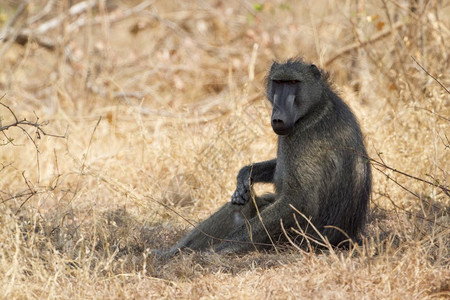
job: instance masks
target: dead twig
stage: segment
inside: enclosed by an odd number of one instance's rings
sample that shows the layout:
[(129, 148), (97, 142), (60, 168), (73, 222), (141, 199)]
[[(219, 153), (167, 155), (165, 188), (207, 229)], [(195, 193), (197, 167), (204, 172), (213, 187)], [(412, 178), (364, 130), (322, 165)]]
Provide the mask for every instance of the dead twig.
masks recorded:
[(37, 192), (32, 186), (31, 182), (25, 177), (25, 172), (22, 172), (22, 176), (26, 185), (27, 185), (29, 191), (29, 195), (27, 197), (20, 205), (17, 210), (15, 214), (18, 214), (19, 212), (22, 208)]
[[(47, 133), (42, 127), (46, 125), (46, 122), (42, 123), (39, 122), (39, 118), (35, 113), (36, 121), (29, 121), (25, 118), (23, 119), (19, 119), (11, 108), (5, 104), (0, 102), (0, 105), (4, 107), (9, 111), (12, 116), (14, 120), (12, 123), (3, 126), (0, 119), (0, 131), (5, 137), (7, 141), (4, 145), (3, 143), (2, 146), (10, 143), (14, 145), (13, 143), (13, 139), (8, 136), (5, 132), (11, 128), (16, 128), (20, 129), (25, 136), (32, 142), (36, 150), (37, 176), (37, 180), (39, 184), (40, 178), (40, 167), (39, 150), (38, 145), (35, 140), (26, 129), (25, 127), (34, 127), (36, 130), (36, 138), (40, 139), (41, 135), (62, 138), (66, 137), (67, 132), (63, 135), (58, 135)], [(31, 198), (34, 195), (33, 192), (27, 200)], [(27, 181), (23, 173), (24, 178), (27, 183)], [(0, 100), (3, 98), (1, 96)]]
[(423, 107), (415, 106), (413, 107), (416, 109), (423, 110), (437, 117), (438, 118), (442, 119), (446, 121), (450, 122), (450, 118), (446, 117), (431, 110)]
[(27, 29), (22, 32), (23, 35), (35, 35), (33, 36), (44, 34), (50, 30), (59, 27), (67, 17), (74, 17), (79, 15), (85, 12), (89, 9), (95, 7), (97, 4), (97, 0), (91, 0), (87, 1), (80, 2), (70, 7), (67, 14), (62, 14), (45, 22), (40, 25), (35, 29)]
[(411, 55), (411, 57), (416, 64), (429, 76), (435, 81), (449, 94), (450, 94), (450, 90), (434, 76), (427, 71), (416, 59), (415, 57)]
[(402, 49), (407, 49), (404, 41), (399, 34), (398, 29), (394, 27), (393, 19), (387, 5), (386, 0), (382, 0), (383, 8), (390, 28), (393, 34), (392, 39), (393, 48), (399, 62), (400, 69), (403, 75), (404, 80), (412, 98), (415, 102), (416, 96), (408, 75), (408, 73), (405, 68), (405, 63), (404, 58), (400, 50), (401, 50), (399, 44), (400, 44)]
[(57, 0), (49, 0), (46, 4), (44, 8), (41, 10), (35, 15), (31, 17), (27, 20), (27, 25), (30, 25), (35, 23), (40, 20), (46, 16), (51, 12), (56, 1)]
[[(74, 17), (78, 16), (76, 20), (68, 26), (67, 33), (75, 32), (78, 29), (87, 25), (92, 25), (101, 24), (105, 22), (111, 23), (120, 21), (136, 14), (144, 10), (148, 7), (153, 4), (155, 0), (145, 1), (119, 14), (104, 16), (99, 16), (92, 19), (90, 16), (79, 16), (98, 5), (98, 0), (90, 0), (86, 1), (83, 1), (71, 6), (66, 14), (62, 14), (43, 23), (34, 29), (28, 28), (12, 33), (11, 27), (18, 18), (25, 10), (28, 1), (25, 1), (18, 10), (16, 14), (5, 28), (0, 36), (0, 40), (15, 42), (23, 46), (31, 40), (32, 40), (42, 47), (53, 52), (57, 44), (54, 40), (44, 35), (53, 29), (57, 28), (69, 17)], [(27, 22), (28, 25), (35, 23), (45, 15), (45, 13), (40, 13)], [(48, 4), (43, 11), (47, 12), (52, 5)], [(106, 7), (113, 9), (112, 4)]]
[[(216, 241), (233, 243), (242, 244), (249, 244), (257, 246), (273, 246), (273, 244), (265, 243), (258, 243), (250, 241), (245, 241), (226, 239), (220, 238), (213, 236), (197, 227), (199, 223), (189, 219), (170, 206), (156, 199), (150, 195), (138, 195), (135, 191), (131, 191), (128, 187), (118, 182), (114, 182), (109, 178), (100, 174), (94, 173), (86, 173), (99, 179), (107, 184), (114, 190), (118, 191), (123, 194), (136, 200), (140, 203), (141, 199), (145, 198), (163, 207), (169, 211), (175, 214), (192, 227), (197, 230), (205, 236), (211, 239)], [(145, 206), (145, 203), (140, 205)]]
[(327, 60), (325, 61), (324, 66), (327, 66), (333, 62), (340, 57), (349, 53), (352, 51), (365, 46), (376, 42), (391, 35), (395, 30), (397, 30), (406, 25), (402, 22), (396, 22), (392, 27), (378, 33), (372, 36), (372, 37), (365, 41), (361, 41), (355, 42), (342, 48), (339, 50), (332, 56)]
[[(434, 186), (442, 190), (446, 195), (450, 197), (450, 188), (447, 187), (437, 182), (432, 182), (425, 179), (414, 176), (402, 171), (389, 166), (387, 164), (378, 161), (369, 157), (368, 158), (376, 169), (380, 171), (376, 166), (379, 166), (409, 178)], [(403, 187), (402, 187), (414, 195), (418, 197), (417, 193), (412, 192), (407, 189)], [(392, 179), (389, 177), (388, 175), (388, 179)], [(382, 173), (386, 175), (386, 174), (382, 172)]]
[[(50, 30), (59, 27), (64, 21), (68, 17), (74, 17), (83, 13), (89, 9), (95, 7), (97, 4), (97, 0), (90, 0), (86, 1), (83, 1), (76, 4), (69, 8), (68, 13), (60, 15), (48, 21), (43, 23), (34, 29), (27, 28), (18, 32), (15, 36), (9, 38), (20, 45), (24, 45), (31, 40), (35, 41), (38, 45), (48, 50), (53, 51), (55, 48), (57, 43), (49, 37), (42, 36)], [(32, 18), (26, 23), (29, 25), (34, 23), (46, 15), (43, 13), (41, 13)], [(9, 32), (7, 31), (3, 34), (5, 34), (5, 39), (8, 39)], [(43, 11), (49, 10), (49, 5), (47, 5)]]
[(19, 18), (26, 10), (29, 0), (25, 0), (27, 1), (23, 1), (19, 6), (16, 12), (12, 18), (8, 21), (4, 28), (0, 37), (0, 40), (4, 40), (6, 36), (12, 27), (16, 23)]
[(33, 140), (29, 134), (25, 129), (23, 126), (28, 126), (36, 128), (36, 133), (39, 139), (41, 134), (45, 136), (49, 136), (59, 138), (65, 138), (67, 133), (67, 129), (65, 134), (61, 135), (51, 134), (45, 131), (42, 127), (48, 124), (46, 122), (40, 123), (39, 122), (39, 117), (36, 116), (36, 120), (34, 122), (30, 121), (25, 118), (19, 120), (19, 119), (11, 108), (5, 104), (0, 102), (0, 105), (4, 107), (10, 112), (14, 119), (14, 122), (11, 123), (6, 125), (2, 125), (0, 122), (0, 132), (3, 132), (8, 130), (11, 128), (15, 127), (21, 129), (33, 142)]
[(99, 16), (92, 19), (88, 20), (89, 17), (80, 17), (74, 22), (68, 26), (67, 31), (69, 33), (73, 32), (86, 25), (94, 25), (101, 24), (105, 22), (108, 23), (112, 23), (121, 21), (127, 18), (135, 15), (144, 10), (153, 4), (156, 0), (151, 0), (149, 1), (145, 1), (137, 5), (118, 14), (105, 16)]
[(20, 33), (18, 30), (13, 31), (12, 28), (22, 14), (25, 12), (28, 5), (29, 0), (22, 2), (14, 15), (8, 22), (4, 27), (1, 33), (0, 37), (0, 41), (1, 41), (6, 44), (0, 51), (0, 59), (6, 51), (10, 46), (17, 38)]

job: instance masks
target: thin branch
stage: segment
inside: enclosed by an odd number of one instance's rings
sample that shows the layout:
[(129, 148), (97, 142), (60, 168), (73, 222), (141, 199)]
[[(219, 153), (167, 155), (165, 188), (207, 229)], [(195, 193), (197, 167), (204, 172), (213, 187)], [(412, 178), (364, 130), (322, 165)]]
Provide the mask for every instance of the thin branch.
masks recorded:
[(415, 57), (411, 55), (411, 57), (418, 66), (429, 76), (435, 81), (449, 94), (450, 94), (450, 90), (441, 83), (436, 77), (432, 75), (417, 61)]
[(440, 188), (446, 195), (450, 197), (450, 189), (447, 187), (436, 182), (432, 182), (425, 179), (419, 178), (421, 177), (414, 176), (399, 170), (389, 166), (386, 164), (378, 161), (369, 157), (367, 157), (372, 163), (372, 165), (376, 166), (380, 166), (407, 177), (427, 184)]
[(95, 7), (98, 1), (94, 0), (80, 2), (70, 7), (67, 14), (62, 14), (41, 24), (35, 29), (27, 29), (21, 32), (27, 36), (45, 34), (50, 30), (59, 27), (67, 17), (73, 17), (79, 15), (83, 13), (89, 9)]
[(386, 17), (388, 21), (390, 27), (393, 33), (392, 41), (393, 43), (393, 47), (397, 57), (407, 88), (410, 93), (413, 100), (416, 100), (416, 97), (413, 89), (412, 89), (410, 81), (407, 73), (405, 67), (404, 58), (402, 54), (400, 52), (399, 48), (396, 44), (396, 42), (398, 42), (404, 47), (402, 48), (407, 48), (397, 29), (394, 27), (395, 25), (393, 22), (393, 17), (392, 19), (391, 14), (387, 5), (386, 0), (382, 0), (382, 2)]
[(27, 20), (27, 25), (31, 25), (31, 24), (35, 23), (40, 20), (46, 16), (51, 12), (56, 0), (49, 0), (46, 4), (44, 8), (41, 10), (35, 15), (31, 17)]
[[(242, 244), (249, 244), (259, 246), (273, 246), (272, 244), (266, 243), (260, 243), (249, 241), (243, 241), (227, 239), (220, 238), (213, 236), (202, 230), (197, 226), (198, 222), (193, 221), (184, 216), (175, 209), (161, 201), (159, 201), (153, 197), (148, 195), (140, 196), (146, 198), (170, 211), (179, 217), (196, 230), (197, 230), (205, 236), (213, 240), (217, 241), (233, 243)], [(133, 199), (140, 200), (140, 197), (123, 185), (117, 182), (113, 182), (108, 178), (99, 174), (90, 174), (86, 174), (89, 175), (94, 176), (109, 185), (113, 189), (133, 198)]]
[[(70, 7), (67, 14), (62, 14), (40, 25), (34, 29), (27, 28), (18, 32), (15, 36), (10, 38), (20, 45), (24, 45), (33, 39), (37, 44), (46, 49), (52, 51), (55, 49), (57, 43), (51, 39), (42, 35), (46, 33), (50, 30), (56, 28), (61, 25), (68, 16), (73, 17), (78, 15), (93, 7), (97, 4), (97, 0), (89, 0), (80, 2)], [(31, 24), (42, 17), (38, 15), (36, 19), (31, 18), (29, 24)], [(8, 39), (9, 30), (4, 32), (4, 36), (5, 40)]]
[(13, 164), (13, 162), (11, 162), (7, 164), (0, 163), (1, 164), (0, 173), (2, 171)]
[[(85, 172), (88, 167), (86, 164), (87, 159), (92, 145), (95, 133), (102, 119), (100, 116), (91, 134), (89, 142), (85, 153), (84, 153), (80, 168), (79, 174), (81, 175), (85, 175)], [(70, 203), (74, 200), (78, 193), (81, 187), (81, 177), (78, 177), (78, 178), (74, 192), (72, 199), (68, 202)]]
[[(46, 136), (49, 136), (59, 138), (66, 138), (67, 131), (67, 129), (65, 134), (63, 135), (50, 134), (43, 130), (42, 127), (46, 125), (46, 123), (39, 123), (39, 119), (36, 115), (36, 120), (33, 122), (29, 121), (25, 118), (20, 120), (18, 118), (12, 109), (4, 103), (0, 102), (0, 105), (4, 107), (10, 112), (14, 119), (13, 123), (2, 126), (0, 126), (0, 132), (6, 131), (12, 127), (16, 127), (20, 129), (32, 140), (33, 140), (26, 130), (22, 126), (26, 126), (35, 127), (38, 134), (42, 134)], [(3, 95), (0, 99), (0, 101), (3, 97)]]
[(17, 215), (24, 205), (36, 194), (37, 194), (37, 191), (32, 187), (30, 182), (29, 181), (25, 176), (25, 172), (22, 172), (22, 176), (24, 180), (26, 185), (27, 185), (29, 192), (29, 194), (26, 199), (22, 202), (18, 208), (15, 213)]
[[(25, 9), (26, 5), (21, 6), (9, 26), (7, 24), (0, 37), (0, 41), (8, 41), (7, 45), (3, 47), (3, 51), (0, 53), (0, 57), (13, 41), (21, 45), (25, 45), (31, 40), (35, 41), (40, 46), (50, 51), (55, 50), (57, 43), (56, 41), (44, 35), (53, 29), (57, 28), (69, 17), (74, 17), (78, 16), (76, 20), (67, 27), (67, 33), (71, 33), (89, 24), (90, 25), (103, 24), (104, 22), (111, 23), (120, 21), (137, 14), (152, 5), (156, 0), (151, 0), (142, 2), (137, 5), (118, 14), (103, 16), (98, 16), (93, 18), (90, 16), (79, 16), (92, 8), (95, 8), (98, 3), (98, 0), (86, 0), (78, 3), (69, 8), (68, 13), (60, 15), (47, 21), (32, 29), (28, 28), (14, 32), (12, 32), (11, 27), (19, 16)], [(27, 25), (32, 24), (43, 17), (41, 13), (27, 21)], [(112, 9), (116, 6), (112, 5), (107, 5), (107, 7)], [(48, 4), (44, 10), (48, 9)], [(23, 3), (28, 3), (28, 0)]]
[(91, 25), (101, 24), (105, 22), (109, 23), (118, 22), (127, 18), (133, 16), (151, 6), (156, 0), (151, 0), (149, 1), (145, 1), (129, 9), (128, 9), (121, 13), (116, 15), (100, 16), (94, 18), (89, 20), (89, 21), (85, 18), (80, 17), (74, 22), (68, 26), (67, 31), (69, 33), (73, 32), (84, 26), (88, 24)]
[(355, 42), (340, 49), (333, 55), (327, 60), (325, 61), (324, 66), (326, 66), (330, 64), (340, 57), (349, 53), (352, 51), (365, 46), (376, 42), (387, 37), (392, 34), (395, 30), (397, 30), (405, 25), (405, 24), (401, 22), (396, 22), (392, 27), (378, 33), (372, 36), (372, 37), (365, 41), (361, 41)]
[[(448, 226), (442, 222), (437, 222), (436, 219), (433, 219), (425, 217), (407, 210), (397, 205), (387, 194), (383, 193), (379, 193), (379, 195), (384, 197), (389, 200), (389, 201), (393, 206), (396, 210), (392, 210), (397, 214), (403, 214), (412, 217), (418, 218), (429, 223), (437, 225), (450, 230), (450, 226)], [(377, 204), (375, 203), (373, 204), (377, 207), (376, 208), (386, 213), (392, 211), (381, 207)], [(390, 178), (388, 179), (392, 180), (394, 179)]]
[(6, 36), (7, 36), (12, 26), (14, 26), (14, 25), (22, 14), (26, 11), (26, 8), (29, 2), (29, 0), (26, 0), (21, 3), (13, 17), (10, 19), (3, 29), (2, 33), (0, 37), (0, 40), (6, 40)]
[(407, 188), (401, 184), (396, 180), (394, 179), (388, 174), (379, 168), (380, 167), (374, 166), (375, 169), (381, 173), (386, 176), (387, 179), (392, 181), (400, 187), (407, 192), (411, 194), (415, 197), (420, 199), (420, 196)]
[(433, 115), (437, 116), (437, 117), (447, 121), (450, 122), (450, 118), (445, 117), (429, 109), (417, 106), (414, 106), (414, 108), (424, 110), (428, 112)]
[[(338, 149), (343, 149), (355, 152), (355, 153), (363, 158), (368, 160), (374, 167), (378, 167), (376, 166), (382, 167), (404, 176), (436, 187), (442, 190), (446, 195), (450, 197), (450, 188), (437, 182), (432, 182), (422, 178), (409, 174), (405, 172), (389, 166), (384, 161), (380, 154), (380, 152), (375, 149), (380, 160), (380, 161), (370, 157), (366, 154), (359, 151), (353, 148), (349, 147), (343, 147)], [(331, 150), (336, 150), (334, 149), (328, 149)], [(411, 192), (411, 193), (415, 195), (415, 194)]]
[(205, 236), (211, 239), (216, 241), (233, 243), (242, 244), (248, 244), (260, 246), (274, 246), (274, 244), (264, 243), (259, 243), (251, 241), (249, 242), (245, 241), (235, 240), (220, 238), (214, 236), (202, 230), (192, 221), (185, 217), (174, 209), (168, 205), (149, 196), (145, 196), (145, 197), (158, 204), (169, 210), (178, 216), (190, 225), (196, 230), (197, 230)]

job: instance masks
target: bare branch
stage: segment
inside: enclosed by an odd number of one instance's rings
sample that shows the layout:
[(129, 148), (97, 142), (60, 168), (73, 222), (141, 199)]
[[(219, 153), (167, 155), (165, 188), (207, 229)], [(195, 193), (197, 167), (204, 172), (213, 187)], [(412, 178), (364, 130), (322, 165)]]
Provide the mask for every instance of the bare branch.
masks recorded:
[(405, 25), (405, 24), (401, 22), (396, 22), (398, 23), (393, 24), (392, 28), (389, 28), (374, 35), (367, 40), (365, 41), (361, 41), (355, 42), (340, 49), (332, 56), (327, 60), (325, 61), (324, 66), (326, 66), (330, 64), (340, 57), (349, 53), (354, 50), (376, 42), (391, 35), (395, 30), (397, 30)]
[[(412, 175), (389, 166), (387, 164), (378, 161), (369, 157), (367, 157), (372, 163), (372, 165), (377, 166), (379, 166), (385, 168), (409, 178), (434, 186), (442, 190), (446, 195), (450, 197), (450, 188), (441, 184), (437, 182), (432, 182)], [(411, 192), (413, 195), (417, 195), (415, 193)], [(379, 170), (378, 167), (377, 170)]]
[(22, 14), (26, 11), (26, 8), (29, 2), (29, 0), (26, 0), (21, 3), (13, 17), (10, 19), (3, 29), (3, 31), (0, 37), (0, 40), (5, 40), (6, 37), (12, 26), (14, 26), (14, 25)]
[[(42, 135), (54, 137), (59, 138), (65, 138), (67, 133), (67, 129), (65, 134), (63, 135), (50, 134), (43, 130), (42, 126), (46, 126), (46, 123), (39, 123), (39, 119), (36, 115), (36, 120), (33, 122), (29, 121), (25, 118), (23, 119), (19, 119), (11, 108), (5, 104), (1, 102), (0, 101), (0, 105), (4, 107), (10, 112), (14, 119), (14, 122), (11, 123), (6, 125), (0, 126), (0, 132), (4, 132), (13, 127), (15, 127), (21, 129), (33, 142), (33, 140), (23, 126), (28, 126), (36, 128), (37, 133)], [(1, 96), (0, 100), (3, 98)]]
[[(385, 175), (390, 179), (391, 179), (387, 174), (381, 171), (378, 167), (384, 168), (414, 180), (419, 181), (438, 188), (442, 190), (446, 195), (450, 197), (450, 189), (448, 186), (441, 184), (436, 180), (434, 182), (409, 174), (405, 172), (392, 167), (387, 164), (383, 159), (378, 151), (377, 152), (378, 157), (380, 161), (370, 157), (369, 156), (354, 149), (350, 148), (344, 148), (348, 150), (352, 151), (364, 158), (370, 161), (372, 166)], [(402, 186), (406, 190), (412, 194), (418, 197), (418, 195), (413, 192)]]
[(80, 17), (74, 22), (68, 26), (67, 31), (69, 33), (73, 32), (84, 26), (88, 24), (92, 25), (101, 24), (104, 22), (110, 23), (117, 22), (123, 20), (140, 12), (144, 10), (155, 2), (155, 0), (151, 0), (149, 1), (145, 1), (119, 14), (112, 16), (110, 15), (105, 18), (104, 16), (99, 16), (94, 18), (88, 22), (89, 19)]
[(27, 25), (31, 25), (31, 24), (35, 23), (40, 20), (46, 16), (51, 12), (56, 0), (49, 0), (46, 4), (44, 8), (35, 15), (31, 17), (27, 20)]
[[(96, 0), (88, 0), (77, 3), (70, 8), (67, 14), (62, 14), (41, 24), (35, 29), (27, 28), (13, 34), (8, 26), (3, 31), (0, 40), (11, 40), (23, 46), (31, 40), (35, 41), (39, 45), (51, 51), (55, 49), (57, 43), (49, 37), (43, 36), (49, 31), (58, 27), (69, 17), (79, 16), (97, 5), (98, 1)], [(117, 15), (99, 16), (92, 19), (90, 16), (81, 16), (67, 27), (67, 33), (73, 32), (89, 24), (103, 24), (105, 21), (110, 23), (120, 21), (136, 14), (142, 11), (154, 3), (156, 0), (151, 0), (149, 1), (145, 1)], [(42, 17), (40, 14), (26, 23), (29, 25), (34, 23)], [(111, 5), (106, 5), (109, 7), (114, 7)]]
[(445, 117), (429, 109), (417, 106), (414, 106), (414, 108), (427, 111), (429, 113), (438, 117), (439, 118), (447, 121), (450, 122), (450, 118)]
[(450, 94), (450, 90), (441, 83), (436, 77), (432, 75), (417, 61), (415, 57), (411, 55), (411, 57), (418, 66), (429, 76), (435, 81), (449, 94)]
[(24, 35), (37, 35), (46, 33), (50, 30), (56, 28), (61, 25), (64, 20), (68, 17), (73, 17), (79, 15), (83, 13), (89, 9), (95, 7), (98, 1), (94, 0), (80, 2), (70, 7), (67, 14), (60, 15), (42, 24), (35, 29), (34, 30), (28, 29), (23, 32)]

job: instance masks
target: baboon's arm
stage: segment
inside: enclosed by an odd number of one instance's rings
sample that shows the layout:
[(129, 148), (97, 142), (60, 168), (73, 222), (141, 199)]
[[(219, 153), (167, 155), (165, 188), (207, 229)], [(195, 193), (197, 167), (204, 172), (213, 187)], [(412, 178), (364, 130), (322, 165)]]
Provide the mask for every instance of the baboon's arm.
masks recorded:
[(272, 160), (256, 163), (250, 165), (243, 168), (248, 168), (250, 177), (251, 183), (272, 183), (273, 181), (274, 174), (276, 165), (276, 159), (272, 159)]
[(271, 160), (252, 164), (244, 167), (240, 170), (237, 176), (237, 186), (231, 200), (232, 203), (242, 205), (246, 203), (251, 199), (251, 194), (250, 192), (252, 183), (272, 183), (274, 175), (276, 164), (276, 159)]

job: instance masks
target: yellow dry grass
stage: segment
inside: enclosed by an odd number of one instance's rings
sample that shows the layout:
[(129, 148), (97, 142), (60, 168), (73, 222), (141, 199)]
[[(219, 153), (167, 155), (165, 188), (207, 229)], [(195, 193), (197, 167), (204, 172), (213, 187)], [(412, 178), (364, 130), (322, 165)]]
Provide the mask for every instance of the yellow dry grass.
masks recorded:
[[(147, 8), (129, 11), (138, 1), (115, 1), (116, 8), (109, 12), (103, 4), (77, 16), (65, 18), (61, 25), (42, 34), (56, 44), (52, 51), (33, 41), (22, 46), (4, 39), (0, 49), (0, 77), (1, 103), (9, 106), (19, 119), (49, 121), (43, 128), (46, 133), (63, 135), (67, 131), (66, 138), (38, 135), (31, 126), (23, 126), (29, 137), (18, 126), (0, 132), (0, 298), (125, 299), (131, 298), (336, 299), (439, 299), (450, 298), (450, 197), (442, 187), (449, 189), (450, 119), (450, 81), (450, 1), (405, 1), (383, 0), (353, 1), (165, 1), (150, 2)], [(364, 244), (350, 251), (332, 249), (316, 253), (287, 248), (279, 254), (254, 252), (244, 255), (186, 254), (164, 263), (151, 258), (147, 249), (171, 246), (190, 226), (184, 218), (200, 221), (230, 199), (238, 169), (247, 163), (273, 158), (277, 140), (269, 125), (270, 107), (264, 99), (264, 77), (273, 59), (301, 56), (329, 71), (339, 93), (353, 109), (361, 123), (370, 156), (388, 166), (432, 183), (425, 183), (376, 164), (370, 214)], [(50, 1), (55, 5), (44, 18), (30, 22), (48, 2), (32, 1), (11, 28), (12, 32), (26, 28), (33, 30), (50, 19), (67, 14), (69, 1)], [(5, 26), (18, 9), (13, 1), (1, 1), (0, 19)], [(0, 107), (1, 126), (13, 123), (13, 115), (4, 107)]]

